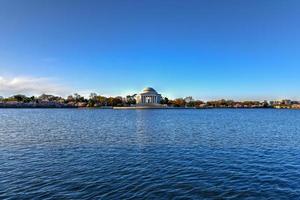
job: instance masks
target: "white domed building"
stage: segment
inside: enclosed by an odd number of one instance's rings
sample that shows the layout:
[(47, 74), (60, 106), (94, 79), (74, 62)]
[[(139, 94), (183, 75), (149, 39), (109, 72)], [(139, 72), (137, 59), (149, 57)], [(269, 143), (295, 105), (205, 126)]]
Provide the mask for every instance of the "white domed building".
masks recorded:
[(161, 94), (158, 94), (155, 89), (154, 89), (150, 87), (146, 87), (141, 93), (136, 96), (136, 101), (138, 105), (155, 105), (160, 104), (161, 98)]

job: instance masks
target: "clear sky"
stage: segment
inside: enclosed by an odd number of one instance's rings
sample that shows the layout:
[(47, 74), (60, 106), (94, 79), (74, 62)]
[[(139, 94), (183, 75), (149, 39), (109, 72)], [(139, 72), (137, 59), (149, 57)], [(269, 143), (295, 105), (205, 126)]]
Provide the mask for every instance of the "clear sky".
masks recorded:
[(48, 92), (63, 95), (76, 91), (85, 95), (91, 92), (107, 95), (124, 95), (138, 92), (144, 87), (149, 86), (153, 87), (163, 94), (172, 98), (190, 95), (203, 100), (220, 98), (239, 99), (278, 99), (286, 97), (300, 100), (300, 0), (147, 0), (39, 0), (0, 0), (0, 95), (5, 96), (15, 93), (37, 94), (43, 92)]

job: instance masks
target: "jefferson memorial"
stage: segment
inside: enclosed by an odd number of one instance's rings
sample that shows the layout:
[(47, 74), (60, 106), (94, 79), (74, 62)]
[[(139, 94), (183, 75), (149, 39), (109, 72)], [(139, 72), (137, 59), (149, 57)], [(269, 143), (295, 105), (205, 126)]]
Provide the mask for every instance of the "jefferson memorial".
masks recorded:
[(136, 101), (138, 105), (153, 105), (160, 104), (161, 98), (161, 94), (158, 94), (154, 89), (150, 87), (146, 87), (141, 93), (136, 96)]

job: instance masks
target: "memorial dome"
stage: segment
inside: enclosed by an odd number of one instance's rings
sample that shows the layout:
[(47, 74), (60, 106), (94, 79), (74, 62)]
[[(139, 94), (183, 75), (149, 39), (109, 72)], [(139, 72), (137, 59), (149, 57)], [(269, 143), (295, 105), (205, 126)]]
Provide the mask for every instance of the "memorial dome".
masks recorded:
[(150, 87), (147, 87), (143, 89), (143, 93), (149, 93), (147, 92), (157, 93), (156, 90)]
[(156, 90), (151, 87), (145, 87), (142, 92), (136, 96), (136, 103), (140, 105), (148, 105), (159, 104), (161, 99), (161, 95), (156, 92)]

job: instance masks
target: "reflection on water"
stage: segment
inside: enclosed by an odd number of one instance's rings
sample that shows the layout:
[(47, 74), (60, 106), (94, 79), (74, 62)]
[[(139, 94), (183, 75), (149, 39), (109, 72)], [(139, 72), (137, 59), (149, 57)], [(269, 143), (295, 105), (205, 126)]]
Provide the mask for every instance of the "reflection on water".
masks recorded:
[(188, 198), (192, 199), (207, 198), (234, 198), (238, 199), (251, 198), (260, 199), (264, 198), (273, 199), (300, 199), (300, 161), (299, 157), (300, 143), (300, 112), (295, 110), (153, 110), (102, 110), (68, 109), (63, 110), (55, 109), (1, 109), (0, 114), (0, 199), (10, 198), (23, 199), (27, 198), (76, 199), (153, 199)]

